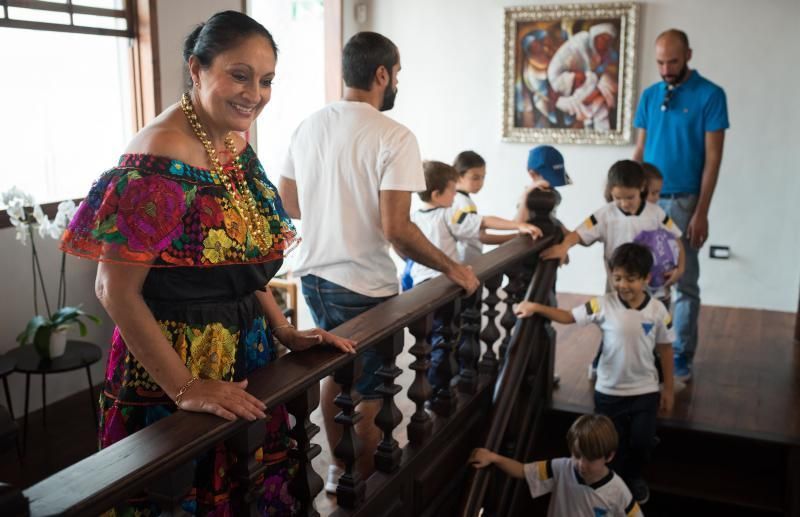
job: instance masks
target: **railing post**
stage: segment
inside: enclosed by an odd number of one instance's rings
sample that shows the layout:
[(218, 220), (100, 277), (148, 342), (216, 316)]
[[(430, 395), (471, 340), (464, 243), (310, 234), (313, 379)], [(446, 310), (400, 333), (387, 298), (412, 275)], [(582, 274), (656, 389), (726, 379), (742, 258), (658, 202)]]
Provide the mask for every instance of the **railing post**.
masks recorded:
[(458, 357), (460, 368), (457, 385), (460, 392), (472, 394), (476, 392), (478, 375), (477, 368), (477, 362), (480, 355), (480, 345), (477, 338), (480, 327), (480, 308), (482, 289), (482, 283), (473, 295), (464, 298), (461, 303), (465, 308), (461, 315), (461, 336), (458, 351)]
[(427, 315), (409, 325), (409, 331), (415, 337), (415, 342), (408, 352), (416, 358), (409, 366), (415, 372), (413, 381), (408, 390), (408, 398), (415, 403), (416, 409), (407, 428), (408, 437), (411, 444), (422, 445), (430, 435), (432, 430), (432, 420), (424, 408), (424, 403), (432, 396), (432, 389), (427, 378), (427, 371), (430, 365), (429, 356), (431, 348), (427, 340), (432, 327), (432, 313)]
[(227, 443), (231, 451), (236, 454), (237, 460), (231, 469), (227, 474), (238, 480), (238, 487), (232, 492), (231, 497), (232, 510), (235, 515), (247, 515), (254, 516), (259, 515), (258, 502), (265, 491), (263, 480), (263, 475), (266, 469), (266, 464), (257, 454), (258, 449), (264, 446), (266, 435), (266, 424), (264, 420), (257, 420), (248, 424), (246, 428), (229, 439)]
[(20, 517), (29, 515), (29, 502), (20, 489), (8, 484), (0, 482), (0, 514), (12, 517)]
[(363, 502), (365, 495), (365, 484), (356, 467), (356, 459), (361, 455), (362, 443), (355, 431), (355, 426), (361, 418), (361, 414), (356, 411), (356, 406), (361, 400), (361, 395), (353, 389), (353, 385), (358, 377), (361, 364), (360, 360), (355, 360), (335, 371), (334, 376), (335, 382), (341, 386), (341, 391), (335, 400), (335, 405), (342, 410), (335, 418), (335, 422), (342, 425), (342, 435), (341, 439), (334, 449), (334, 455), (345, 463), (345, 472), (339, 479), (336, 495), (338, 505), (345, 508), (354, 509)]
[(517, 318), (514, 312), (514, 305), (520, 302), (527, 286), (522, 273), (516, 268), (505, 273), (508, 279), (508, 284), (502, 289), (506, 294), (505, 301), (505, 310), (500, 320), (500, 325), (505, 329), (505, 334), (499, 348), (499, 359), (501, 364), (504, 361), (511, 338), (512, 331), (517, 321)]
[(495, 343), (500, 338), (500, 333), (495, 321), (496, 316), (500, 313), (494, 307), (499, 303), (500, 299), (497, 295), (497, 289), (501, 286), (502, 275), (497, 275), (484, 282), (489, 294), (483, 299), (488, 308), (482, 313), (488, 318), (486, 326), (480, 334), (480, 339), (486, 344), (486, 350), (483, 355), (479, 364), (479, 370), (481, 374), (487, 374), (493, 377), (496, 376), (498, 369), (498, 363), (497, 356), (493, 348)]
[(393, 382), (403, 371), (396, 366), (396, 358), (403, 350), (404, 333), (402, 329), (375, 346), (382, 360), (382, 365), (375, 374), (383, 380), (383, 384), (377, 388), (377, 392), (383, 395), (383, 403), (375, 419), (376, 426), (382, 430), (383, 434), (382, 440), (378, 445), (374, 456), (376, 469), (387, 473), (395, 471), (399, 467), (402, 454), (398, 441), (393, 438), (393, 430), (402, 422), (402, 414), (394, 400), (395, 395), (402, 390), (401, 386)]
[[(458, 371), (458, 365), (455, 358), (455, 350), (458, 333), (454, 325), (455, 315), (459, 312), (460, 304), (460, 299), (456, 299), (440, 308), (433, 317), (439, 320), (438, 324), (440, 331), (441, 341), (437, 348), (441, 353), (438, 364), (430, 366), (434, 369), (429, 371), (429, 378), (432, 371), (441, 384), (434, 388), (434, 394), (430, 404), (433, 411), (442, 416), (449, 416), (455, 411), (457, 400), (455, 396), (455, 391), (452, 386), (452, 380)], [(437, 327), (437, 321), (434, 321), (434, 332)]]
[(290, 483), (289, 487), (290, 493), (300, 502), (299, 516), (315, 517), (319, 515), (314, 506), (313, 502), (316, 496), (323, 488), (323, 479), (314, 471), (311, 460), (321, 453), (321, 446), (310, 441), (320, 430), (319, 426), (311, 422), (310, 415), (318, 407), (320, 400), (320, 393), (319, 384), (317, 383), (287, 403), (287, 410), (295, 417), (296, 425), (290, 430), (290, 435), (297, 444), (296, 448), (290, 450), (290, 455), (298, 462), (298, 473)]
[(181, 515), (185, 513), (181, 507), (181, 502), (190, 491), (194, 480), (195, 466), (194, 462), (189, 462), (159, 478), (149, 485), (146, 491), (148, 497), (158, 503), (164, 515)]

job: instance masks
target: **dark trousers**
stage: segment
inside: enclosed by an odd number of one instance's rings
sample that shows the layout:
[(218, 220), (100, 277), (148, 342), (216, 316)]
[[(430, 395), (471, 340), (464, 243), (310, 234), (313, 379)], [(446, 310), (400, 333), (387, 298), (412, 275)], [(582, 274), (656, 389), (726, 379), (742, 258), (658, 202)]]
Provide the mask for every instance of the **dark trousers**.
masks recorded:
[(611, 468), (627, 481), (642, 478), (642, 472), (644, 467), (649, 461), (656, 435), (656, 418), (659, 406), (660, 394), (657, 392), (634, 396), (616, 396), (608, 395), (594, 391), (595, 413), (608, 416), (613, 422), (619, 436), (619, 446), (614, 459), (611, 464)]

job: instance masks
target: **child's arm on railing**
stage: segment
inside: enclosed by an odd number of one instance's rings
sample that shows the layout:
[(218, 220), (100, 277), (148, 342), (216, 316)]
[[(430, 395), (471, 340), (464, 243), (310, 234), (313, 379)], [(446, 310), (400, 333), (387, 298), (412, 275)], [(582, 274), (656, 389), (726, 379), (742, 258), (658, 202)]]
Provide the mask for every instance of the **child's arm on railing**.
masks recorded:
[(493, 234), (489, 233), (484, 230), (481, 230), (479, 239), (482, 244), (493, 245), (497, 245), (502, 244), (517, 237), (519, 235), (514, 233), (502, 234)]
[(523, 464), (515, 460), (494, 453), (484, 448), (475, 448), (470, 457), (469, 462), (472, 466), (478, 469), (484, 468), (492, 464), (496, 465), (500, 469), (509, 476), (520, 479), (524, 478), (524, 469)]
[(572, 312), (559, 308), (528, 301), (523, 301), (518, 306), (515, 313), (519, 318), (526, 318), (534, 315), (539, 314), (548, 319), (555, 322), (565, 324), (576, 323)]
[(521, 233), (530, 235), (531, 237), (535, 239), (543, 235), (542, 231), (536, 226), (529, 223), (512, 221), (494, 216), (484, 216), (481, 220), (481, 229), (511, 230), (515, 230)]
[(569, 249), (570, 249), (577, 244), (582, 243), (581, 239), (578, 233), (574, 231), (572, 231), (566, 234), (562, 242), (551, 247), (545, 250), (541, 253), (541, 258), (544, 260), (558, 259), (560, 264), (566, 263)]

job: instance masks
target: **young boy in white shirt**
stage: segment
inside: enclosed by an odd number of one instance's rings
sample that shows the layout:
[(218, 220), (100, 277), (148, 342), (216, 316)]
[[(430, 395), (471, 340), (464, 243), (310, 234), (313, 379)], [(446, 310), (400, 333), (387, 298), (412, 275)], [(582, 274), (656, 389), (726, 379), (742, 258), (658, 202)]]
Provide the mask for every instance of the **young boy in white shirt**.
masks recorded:
[[(427, 190), (418, 193), (423, 203), (421, 208), (412, 214), (411, 219), (428, 239), (434, 245), (450, 258), (457, 260), (457, 244), (461, 241), (478, 238), (483, 229), (516, 230), (520, 233), (529, 235), (534, 239), (542, 236), (541, 230), (536, 226), (526, 223), (519, 223), (492, 216), (483, 217), (474, 212), (464, 212), (455, 217), (452, 207), (456, 192), (456, 183), (459, 177), (458, 172), (451, 166), (439, 161), (426, 161), (423, 165)], [(447, 388), (443, 368), (444, 352), (441, 332), (442, 322), (435, 314), (433, 329), (429, 338), (432, 347), (431, 360), (428, 377), (435, 394), (438, 390)], [(440, 272), (413, 261), (407, 271), (413, 284), (407, 287), (406, 278), (403, 283), (406, 289), (438, 276)]]
[[(672, 410), (674, 398), (673, 385), (673, 357), (672, 344), (674, 337), (670, 315), (664, 304), (648, 295), (647, 288), (654, 259), (648, 247), (635, 243), (626, 243), (616, 249), (610, 260), (611, 280), (614, 290), (569, 311), (532, 302), (522, 302), (517, 309), (518, 317), (528, 317), (538, 314), (562, 324), (594, 324), (601, 328), (603, 339), (603, 347), (598, 366), (594, 397), (596, 413), (608, 415), (613, 421), (620, 437), (619, 449), (612, 465), (628, 484), (635, 498), (642, 505), (649, 499), (649, 488), (642, 477), (643, 469), (649, 458), (655, 439), (657, 412), (661, 409), (667, 412)], [(663, 386), (660, 390), (654, 354), (656, 350), (664, 375)]]
[(552, 492), (547, 517), (565, 517), (602, 515), (612, 517), (642, 517), (642, 512), (622, 479), (608, 467), (615, 455), (618, 445), (618, 436), (613, 423), (608, 417), (600, 415), (583, 415), (574, 422), (567, 433), (567, 444), (571, 454), (571, 458), (558, 458), (524, 464), (482, 448), (474, 449), (469, 462), (476, 468), (483, 468), (493, 464), (512, 477), (525, 480), (533, 498)]

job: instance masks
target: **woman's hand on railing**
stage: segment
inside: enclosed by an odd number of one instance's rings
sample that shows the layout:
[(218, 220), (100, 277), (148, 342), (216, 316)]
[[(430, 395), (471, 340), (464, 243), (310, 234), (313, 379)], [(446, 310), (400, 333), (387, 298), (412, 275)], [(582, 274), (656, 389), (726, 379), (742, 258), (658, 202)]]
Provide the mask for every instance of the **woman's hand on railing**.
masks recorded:
[(246, 392), (247, 380), (237, 382), (203, 379), (197, 379), (182, 395), (177, 404), (179, 408), (187, 411), (209, 413), (231, 421), (241, 417), (251, 421), (261, 418), (266, 418), (266, 405), (254, 396)]
[(306, 330), (298, 330), (291, 326), (281, 328), (282, 332), (276, 334), (278, 338), (284, 345), (292, 351), (300, 351), (308, 349), (312, 347), (325, 344), (330, 345), (345, 353), (356, 353), (355, 347), (356, 342), (352, 340), (338, 336), (319, 328), (314, 328)]
[(534, 225), (527, 223), (520, 223), (518, 227), (518, 231), (520, 234), (529, 235), (534, 240), (543, 236), (542, 230), (538, 227)]

